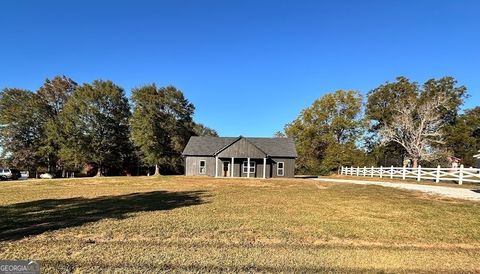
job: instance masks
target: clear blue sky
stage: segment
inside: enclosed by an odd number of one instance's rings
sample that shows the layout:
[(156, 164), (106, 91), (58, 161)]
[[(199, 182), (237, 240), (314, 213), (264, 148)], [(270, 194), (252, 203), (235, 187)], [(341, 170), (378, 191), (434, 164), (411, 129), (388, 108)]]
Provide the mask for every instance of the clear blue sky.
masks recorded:
[(45, 79), (60, 74), (67, 75), (80, 83), (89, 82), (95, 79), (109, 79), (126, 89), (128, 96), (132, 87), (154, 82), (160, 85), (172, 84), (183, 91), (196, 107), (195, 119), (218, 130), (222, 136), (270, 136), (296, 117), (300, 111), (324, 93), (341, 89), (354, 89), (364, 93), (381, 84), (402, 75), (419, 82), (446, 75), (453, 76), (462, 84), (467, 86), (471, 96), (465, 107), (480, 106), (480, 1), (381, 1), (293, 1), (271, 0), (203, 1), (199, 0), (141, 1), (43, 1), (2, 0), (0, 5), (0, 88), (15, 87), (36, 90)]

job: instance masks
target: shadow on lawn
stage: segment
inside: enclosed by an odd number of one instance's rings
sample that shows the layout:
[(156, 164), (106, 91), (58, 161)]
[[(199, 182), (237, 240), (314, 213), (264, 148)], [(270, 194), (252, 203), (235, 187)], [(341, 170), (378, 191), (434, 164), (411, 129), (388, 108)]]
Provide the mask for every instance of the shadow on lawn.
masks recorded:
[(145, 211), (167, 210), (206, 203), (203, 198), (207, 197), (204, 191), (172, 192), (162, 191), (155, 191), (153, 192), (135, 193), (117, 196), (104, 196), (96, 198), (87, 198), (79, 197), (63, 199), (47, 199), (9, 205), (0, 207), (0, 241), (19, 239), (28, 236), (37, 235), (42, 233), (48, 231), (77, 226), (107, 218), (114, 218), (118, 219), (127, 218), (126, 214)]

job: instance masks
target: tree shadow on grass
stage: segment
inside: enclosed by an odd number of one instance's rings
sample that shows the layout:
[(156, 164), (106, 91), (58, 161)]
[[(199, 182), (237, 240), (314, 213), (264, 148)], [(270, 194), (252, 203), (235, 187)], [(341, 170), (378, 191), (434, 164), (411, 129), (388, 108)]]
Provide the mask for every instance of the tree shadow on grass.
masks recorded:
[(9, 205), (0, 207), (0, 241), (10, 240), (14, 240), (29, 236), (37, 235), (48, 231), (77, 226), (107, 218), (114, 218), (119, 219), (126, 218), (128, 213), (164, 210), (169, 210), (182, 207), (197, 205), (205, 203), (207, 196), (204, 191), (166, 192), (168, 191), (152, 191), (154, 192), (134, 193), (117, 196), (105, 196), (94, 198), (86, 198), (80, 197), (61, 199), (47, 199)]

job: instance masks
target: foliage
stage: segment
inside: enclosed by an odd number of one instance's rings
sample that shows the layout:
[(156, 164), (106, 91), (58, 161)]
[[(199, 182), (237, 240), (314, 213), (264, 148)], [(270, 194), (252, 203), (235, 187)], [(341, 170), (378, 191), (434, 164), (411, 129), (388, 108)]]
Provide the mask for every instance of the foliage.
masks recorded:
[(371, 147), (373, 152), (376, 145), (382, 145), (393, 148), (397, 147), (400, 157), (406, 156), (413, 160), (414, 167), (420, 160), (431, 161), (444, 154), (444, 126), (454, 123), (459, 109), (466, 95), (466, 90), (464, 86), (456, 87), (457, 82), (451, 77), (444, 77), (437, 80), (433, 79), (429, 80), (421, 87), (416, 82), (410, 82), (406, 77), (399, 77), (396, 82), (382, 85), (369, 93), (366, 109), (366, 117), (372, 121), (370, 132), (381, 139), (381, 143), (374, 143)]
[(365, 113), (365, 117), (371, 121), (373, 130), (377, 130), (387, 123), (391, 123), (392, 119), (396, 114), (394, 110), (396, 105), (399, 103), (416, 99), (418, 87), (416, 83), (412, 83), (406, 77), (398, 77), (396, 82), (383, 84), (369, 92), (366, 105)]
[(130, 116), (129, 104), (122, 89), (109, 81), (96, 80), (91, 84), (85, 84), (77, 88), (65, 105), (63, 110), (60, 115), (60, 119), (63, 126), (63, 137), (62, 144), (60, 152), (60, 156), (64, 162), (73, 167), (79, 167), (89, 162), (97, 163), (100, 167), (100, 170), (105, 167), (119, 167), (129, 155), (129, 148), (131, 147), (129, 141), (129, 127), (128, 120)]
[(204, 125), (200, 123), (195, 123), (193, 129), (195, 135), (198, 136), (210, 136), (217, 137), (219, 136), (216, 130), (215, 130)]
[(278, 131), (272, 136), (275, 138), (285, 138), (287, 137), (285, 133), (282, 131)]
[[(144, 163), (156, 166), (155, 174), (159, 173), (159, 164), (175, 172), (179, 172), (181, 165), (181, 154), (190, 136), (195, 135), (195, 129), (192, 117), (194, 110), (194, 106), (186, 99), (181, 91), (172, 86), (158, 88), (153, 84), (134, 89), (132, 93), (133, 109), (133, 114), (131, 120), (132, 138), (135, 145), (140, 149), (140, 156)], [(204, 126), (202, 129), (207, 130)], [(197, 126), (197, 130), (201, 129)]]
[(37, 92), (43, 112), (46, 115), (44, 124), (43, 124), (45, 135), (41, 141), (41, 145), (39, 149), (39, 154), (44, 158), (47, 163), (49, 172), (54, 171), (63, 165), (59, 161), (59, 153), (62, 137), (62, 126), (59, 119), (59, 116), (68, 100), (73, 93), (78, 84), (71, 79), (64, 76), (56, 76), (51, 80), (47, 79), (42, 87)]
[(475, 166), (476, 164), (475, 159), (472, 157), (480, 151), (480, 107), (475, 107), (475, 108), (465, 111), (465, 113), (459, 116), (455, 123), (452, 125), (447, 126), (445, 131), (446, 141), (445, 139), (446, 146), (450, 149), (453, 156), (460, 158), (465, 166)]
[(38, 95), (26, 90), (6, 88), (0, 94), (0, 144), (2, 148), (2, 158), (7, 158), (9, 163), (13, 166), (18, 168), (36, 170), (38, 166), (45, 166), (38, 152), (44, 137), (44, 130), (43, 126), (45, 119), (45, 113), (42, 109)]
[(357, 162), (358, 158), (356, 157), (359, 152), (355, 145), (362, 133), (364, 126), (364, 122), (360, 117), (362, 102), (362, 97), (357, 91), (344, 91), (340, 90), (333, 93), (329, 93), (318, 99), (308, 108), (304, 109), (298, 118), (286, 126), (285, 131), (287, 135), (295, 140), (298, 155), (297, 164), (297, 168), (300, 173), (328, 173), (342, 165)]

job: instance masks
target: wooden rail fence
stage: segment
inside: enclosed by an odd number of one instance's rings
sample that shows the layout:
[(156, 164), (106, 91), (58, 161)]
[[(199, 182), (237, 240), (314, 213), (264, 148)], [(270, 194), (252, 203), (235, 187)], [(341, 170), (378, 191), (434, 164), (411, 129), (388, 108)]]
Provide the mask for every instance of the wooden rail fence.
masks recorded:
[(426, 180), (433, 180), (437, 183), (441, 181), (454, 181), (461, 185), (464, 182), (480, 183), (480, 168), (466, 168), (462, 165), (458, 168), (442, 168), (439, 166), (436, 168), (423, 168), (419, 165), (418, 168), (396, 167), (391, 166), (391, 167), (341, 167), (340, 174), (345, 175), (369, 177), (391, 178), (412, 179), (416, 179), (417, 181)]

